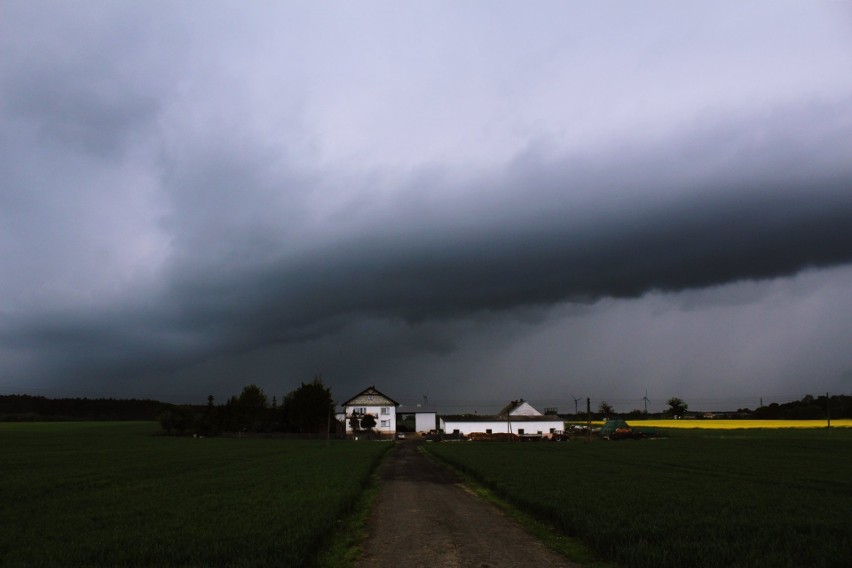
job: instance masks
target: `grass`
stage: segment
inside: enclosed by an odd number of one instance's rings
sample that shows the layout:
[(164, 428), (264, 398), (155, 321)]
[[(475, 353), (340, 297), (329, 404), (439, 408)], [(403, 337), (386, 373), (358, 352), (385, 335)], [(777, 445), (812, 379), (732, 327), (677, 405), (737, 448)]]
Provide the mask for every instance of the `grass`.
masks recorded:
[(341, 521), (331, 538), (325, 539), (323, 548), (317, 553), (317, 568), (348, 568), (354, 566), (362, 550), (361, 545), (367, 537), (367, 524), (379, 492), (379, 482), (378, 475), (374, 472), (371, 477), (371, 482), (361, 493), (350, 514)]
[(388, 444), (335, 442), (256, 439), (201, 439), (152, 436), (158, 427), (152, 423), (53, 423), (49, 424), (0, 424), (0, 566), (290, 566), (331, 565), (327, 551), (322, 561), (317, 555), (334, 541), (330, 536), (351, 528), (351, 515), (364, 506), (363, 491)]
[(428, 444), (428, 451), (463, 471), (513, 505), (537, 518), (560, 534), (578, 538), (604, 560), (631, 567), (706, 566), (852, 566), (852, 535), (848, 523), (848, 513), (852, 508), (852, 431), (841, 430), (828, 437), (824, 430), (774, 430), (686, 431), (671, 431), (666, 439), (616, 442), (586, 442), (522, 444), (484, 443)]
[[(499, 509), (548, 547), (576, 563), (588, 568), (615, 568), (614, 564), (601, 562), (589, 548), (578, 539), (555, 531), (552, 526), (516, 507), (487, 487), (482, 484), (465, 472), (444, 461), (443, 464), (453, 470), (464, 478), (466, 489)], [(421, 451), (434, 461), (442, 462), (421, 447)]]

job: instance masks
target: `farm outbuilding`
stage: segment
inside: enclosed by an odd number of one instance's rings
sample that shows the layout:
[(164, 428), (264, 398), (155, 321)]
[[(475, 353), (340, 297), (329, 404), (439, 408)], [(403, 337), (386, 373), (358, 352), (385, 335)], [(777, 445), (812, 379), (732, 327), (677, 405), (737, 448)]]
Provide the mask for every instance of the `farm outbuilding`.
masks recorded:
[(437, 412), (417, 412), (415, 415), (415, 431), (418, 433), (428, 433), (437, 429)]
[(404, 432), (422, 434), (427, 434), (434, 431), (438, 428), (437, 421), (437, 413), (433, 411), (402, 411), (397, 408), (397, 428), (399, 432)]
[(544, 415), (522, 399), (510, 403), (496, 415), (452, 415), (440, 417), (440, 428), (446, 434), (453, 434), (467, 436), (474, 434), (492, 435), (499, 434), (505, 434), (526, 437), (544, 437), (548, 438), (555, 433), (561, 433), (564, 428), (564, 421), (557, 415)]

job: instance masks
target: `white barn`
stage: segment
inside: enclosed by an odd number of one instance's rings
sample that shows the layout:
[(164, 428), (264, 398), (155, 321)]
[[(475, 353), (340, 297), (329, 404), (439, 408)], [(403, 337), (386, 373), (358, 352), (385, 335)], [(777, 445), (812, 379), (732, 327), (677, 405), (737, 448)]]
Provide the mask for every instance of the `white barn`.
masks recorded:
[(543, 414), (522, 399), (510, 403), (496, 415), (466, 415), (444, 416), (440, 418), (440, 427), (445, 434), (468, 435), (476, 433), (487, 434), (507, 434), (525, 437), (549, 437), (555, 433), (561, 433), (564, 428), (564, 423), (560, 416)]
[(417, 412), (415, 415), (416, 432), (419, 433), (426, 434), (437, 429), (437, 412)]
[(436, 411), (421, 411), (419, 410), (411, 412), (397, 409), (397, 418), (398, 430), (411, 433), (422, 434), (427, 434), (435, 431), (439, 428)]
[(370, 415), (375, 419), (375, 425), (372, 430), (382, 437), (394, 438), (396, 432), (397, 422), (396, 411), (398, 403), (380, 392), (372, 385), (341, 404), (344, 410), (344, 422), (347, 436), (353, 436), (358, 434), (352, 427), (352, 418), (359, 420), (365, 416)]

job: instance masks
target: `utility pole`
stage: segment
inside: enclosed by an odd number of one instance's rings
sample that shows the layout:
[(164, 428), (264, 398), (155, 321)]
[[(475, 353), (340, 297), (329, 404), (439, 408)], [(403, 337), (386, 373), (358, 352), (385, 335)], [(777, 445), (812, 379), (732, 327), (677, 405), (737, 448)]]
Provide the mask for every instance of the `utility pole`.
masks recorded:
[(327, 427), (326, 446), (327, 448), (330, 444), (331, 421), (331, 415), (332, 409), (330, 408), (328, 413), (327, 420)]
[(827, 416), (827, 424), (828, 434), (830, 437), (831, 433), (831, 428), (830, 405), (830, 401), (829, 394), (830, 393), (826, 392), (826, 396)]
[(587, 398), (587, 425), (588, 441), (591, 441), (591, 425), (590, 402), (590, 398)]

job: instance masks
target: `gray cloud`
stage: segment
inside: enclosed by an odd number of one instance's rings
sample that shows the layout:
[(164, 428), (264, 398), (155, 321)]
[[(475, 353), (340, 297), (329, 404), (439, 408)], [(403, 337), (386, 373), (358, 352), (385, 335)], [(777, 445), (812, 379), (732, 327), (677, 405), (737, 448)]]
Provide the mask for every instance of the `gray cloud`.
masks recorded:
[[(839, 314), (849, 313), (848, 298), (826, 283), (844, 279), (852, 256), (852, 81), (842, 72), (850, 58), (840, 18), (800, 13), (791, 4), (761, 29), (690, 6), (681, 15), (690, 33), (649, 16), (555, 11), (547, 22), (494, 13), (489, 25), (452, 24), (439, 9), (412, 15), (381, 11), (358, 15), (366, 29), (359, 31), (335, 16), (281, 8), (264, 17), (251, 11), (133, 8), (94, 3), (50, 17), (23, 2), (12, 6), (20, 25), (3, 24), (0, 64), (0, 111), (9, 128), (0, 133), (0, 252), (0, 350), (7, 389), (48, 388), (198, 398), (209, 390), (225, 396), (256, 376), (279, 388), (320, 371), (346, 389), (386, 381), (408, 397), (427, 389), (473, 398), (479, 388), (517, 397), (521, 386), (553, 398), (558, 356), (541, 334), (577, 338), (587, 329), (604, 343), (622, 326), (649, 356), (618, 341), (608, 343), (626, 354), (622, 365), (602, 362), (602, 349), (570, 353), (576, 373), (614, 385), (630, 366), (672, 388), (700, 375), (701, 345), (730, 324), (728, 305), (748, 310), (755, 334), (813, 300), (813, 293), (788, 295), (789, 307), (769, 303), (774, 287), (825, 278), (813, 290), (830, 290)], [(770, 348), (753, 357), (724, 343), (738, 364), (719, 372), (729, 377), (785, 375), (777, 384), (795, 384), (772, 363), (778, 357), (802, 375), (810, 364), (831, 385), (851, 367), (836, 348), (821, 352), (819, 324), (829, 311), (806, 312), (810, 332), (794, 337), (804, 348), (799, 359)], [(671, 349), (668, 329), (655, 344), (640, 341), (643, 327), (663, 320), (692, 340)], [(539, 354), (539, 388), (518, 377), (529, 354)], [(626, 33), (619, 42), (587, 31), (609, 26)], [(446, 31), (436, 53), (425, 31)], [(779, 32), (788, 20), (800, 23), (793, 37)], [(850, 330), (834, 322), (835, 336), (847, 337)]]
[[(43, 352), (56, 352), (56, 369), (79, 367), (77, 374), (144, 376), (191, 366), (209, 357), (236, 356), (227, 366), (252, 368), (245, 358), (291, 360), (285, 365), (308, 373), (319, 357), (310, 355), (302, 366), (290, 346), (313, 345), (307, 350), (321, 352), (324, 338), (349, 337), (348, 372), (363, 375), (381, 364), (357, 362), (359, 352), (383, 358), (395, 352), (453, 352), (461, 336), (452, 322), (566, 302), (590, 303), (603, 298), (638, 298), (650, 292), (707, 288), (731, 282), (779, 278), (805, 270), (849, 263), (852, 256), (852, 196), (841, 169), (824, 176), (780, 170), (772, 177), (747, 171), (754, 158), (743, 154), (740, 176), (723, 175), (719, 186), (710, 186), (715, 171), (684, 192), (677, 177), (694, 177), (689, 168), (706, 171), (703, 161), (691, 162), (668, 158), (665, 147), (627, 160), (633, 164), (613, 179), (606, 171), (580, 170), (572, 163), (521, 161), (517, 171), (502, 169), (502, 204), (482, 198), (488, 180), (474, 180), (459, 193), (479, 196), (486, 204), (464, 203), (447, 219), (424, 207), (390, 207), (400, 218), (386, 224), (380, 215), (358, 224), (357, 234), (338, 234), (331, 224), (326, 238), (288, 248), (278, 244), (291, 230), (251, 221), (262, 216), (267, 197), (255, 173), (221, 175), (215, 167), (210, 183), (220, 185), (225, 203), (183, 195), (179, 208), (198, 207), (200, 218), (193, 223), (191, 211), (177, 216), (188, 222), (175, 230), (178, 245), (161, 297), (143, 306), (130, 305), (119, 312), (33, 324), (17, 329)], [(576, 200), (570, 190), (578, 178), (609, 192), (603, 203)], [(677, 165), (682, 170), (649, 200), (647, 192), (630, 192), (665, 177), (656, 173)], [(255, 187), (247, 203), (230, 187)], [(533, 188), (530, 192), (503, 192), (514, 186)], [(425, 322), (446, 322), (446, 329)]]
[[(359, 314), (415, 320), (459, 316), (481, 310), (502, 310), (531, 304), (595, 300), (602, 297), (637, 297), (651, 290), (677, 290), (706, 287), (739, 280), (775, 278), (811, 268), (843, 264), (852, 260), (850, 175), (841, 159), (850, 144), (835, 139), (788, 163), (790, 137), (776, 136), (774, 124), (745, 124), (742, 129), (761, 128), (774, 141), (771, 147), (708, 146), (709, 157), (684, 160), (678, 142), (643, 153), (628, 152), (616, 173), (582, 164), (523, 160), (511, 167), (445, 192), (449, 201), (436, 206), (417, 200), (366, 213), (353, 235), (330, 222), (317, 242), (299, 242), (294, 254), (283, 241), (290, 230), (212, 222), (208, 235), (220, 230), (226, 237), (187, 250), (172, 271), (175, 292), (187, 311), (230, 322), (229, 309), (246, 316), (253, 329), (286, 340), (289, 334), (312, 329), (316, 323)], [(402, 195), (432, 193), (429, 182), (443, 187), (453, 182), (450, 176), (431, 175), (425, 182), (416, 176)], [(833, 168), (824, 173), (810, 171), (812, 161), (823, 161), (833, 153)], [(712, 152), (739, 153), (721, 168)], [(205, 259), (208, 247), (216, 251), (211, 268)], [(230, 264), (225, 274), (218, 271), (223, 257)]]

